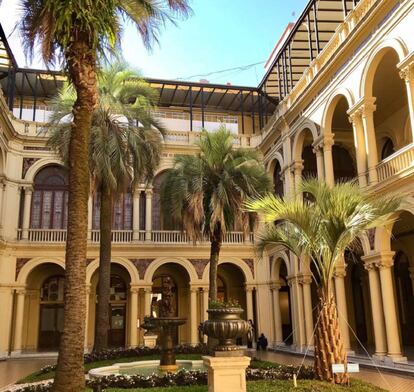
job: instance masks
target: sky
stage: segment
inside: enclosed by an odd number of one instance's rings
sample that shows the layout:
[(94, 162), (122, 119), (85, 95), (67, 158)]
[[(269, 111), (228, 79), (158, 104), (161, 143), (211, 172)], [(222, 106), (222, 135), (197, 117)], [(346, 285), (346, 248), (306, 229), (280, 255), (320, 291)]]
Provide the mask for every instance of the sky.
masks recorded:
[[(205, 79), (212, 83), (230, 83), (234, 85), (257, 86), (265, 73), (264, 64), (280, 36), (289, 22), (295, 21), (305, 7), (308, 0), (190, 0), (194, 14), (186, 20), (179, 20), (176, 26), (170, 24), (161, 30), (159, 45), (155, 45), (152, 52), (148, 52), (144, 47), (134, 26), (129, 23), (125, 24), (122, 39), (122, 50), (124, 58), (135, 68), (139, 69), (144, 77), (197, 81)], [(45, 68), (38, 55), (30, 65), (22, 52), (19, 33), (15, 26), (20, 19), (19, 0), (0, 0), (0, 20), (19, 66), (29, 66), (35, 68)], [(234, 70), (219, 72), (228, 69)]]

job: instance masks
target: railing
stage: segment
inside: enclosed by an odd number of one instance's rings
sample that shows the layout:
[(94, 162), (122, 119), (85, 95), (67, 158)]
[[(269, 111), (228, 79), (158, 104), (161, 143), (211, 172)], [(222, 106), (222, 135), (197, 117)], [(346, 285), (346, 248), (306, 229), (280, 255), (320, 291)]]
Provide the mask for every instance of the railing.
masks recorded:
[[(177, 230), (151, 230), (149, 240), (146, 239), (146, 231), (141, 231), (135, 232), (131, 230), (113, 230), (111, 237), (112, 243), (126, 243), (141, 242), (159, 244), (192, 244), (191, 238), (184, 232)], [(17, 239), (20, 240), (33, 242), (62, 243), (66, 241), (66, 230), (60, 229), (31, 229), (25, 230), (19, 229), (17, 232)], [(223, 244), (246, 244), (253, 243), (255, 234), (251, 233), (246, 237), (243, 232), (227, 232), (223, 240)], [(100, 239), (100, 230), (92, 230), (89, 234), (89, 240), (93, 243), (99, 243)], [(201, 243), (204, 244), (209, 244), (209, 238), (205, 237)]]
[[(189, 131), (167, 130), (164, 136), (164, 141), (166, 144), (193, 145), (200, 137), (201, 132), (195, 131)], [(250, 135), (244, 135), (234, 134), (234, 140), (233, 145), (243, 147), (248, 147), (253, 146), (251, 140), (254, 137)]]
[(379, 182), (383, 181), (393, 176), (410, 167), (414, 166), (414, 144), (410, 144), (396, 152), (382, 161), (377, 165), (377, 174)]
[(152, 231), (151, 234), (151, 238), (152, 242), (159, 243), (188, 243), (190, 240), (186, 233), (181, 231)]
[[(133, 238), (133, 231), (131, 230), (112, 230), (111, 237), (111, 241), (114, 243), (127, 243), (132, 242)], [(91, 242), (99, 242), (100, 240), (100, 231), (98, 230), (92, 230), (91, 233)]]
[(27, 239), (28, 241), (35, 242), (62, 243), (66, 241), (67, 235), (66, 230), (62, 229), (29, 229), (25, 231), (23, 230), (19, 230), (18, 238), (23, 239)]

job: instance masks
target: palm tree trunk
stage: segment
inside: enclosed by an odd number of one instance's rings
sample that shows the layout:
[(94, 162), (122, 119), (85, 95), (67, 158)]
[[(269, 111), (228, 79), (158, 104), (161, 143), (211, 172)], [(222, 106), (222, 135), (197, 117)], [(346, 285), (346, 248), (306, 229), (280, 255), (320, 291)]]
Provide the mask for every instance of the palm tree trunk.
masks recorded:
[(336, 305), (333, 294), (324, 295), (320, 293), (319, 299), (318, 312), (319, 316), (318, 323), (316, 330), (314, 363), (316, 375), (319, 379), (340, 384), (347, 384), (349, 380), (348, 372), (333, 374), (332, 367), (333, 364), (344, 364), (346, 371), (347, 361), (347, 356), (344, 347), (343, 340), (341, 335)]
[(85, 387), (84, 364), (84, 347), (86, 308), (86, 264), (89, 180), (88, 152), (92, 119), (92, 114), (96, 104), (97, 84), (96, 77), (96, 54), (90, 47), (87, 36), (78, 35), (78, 40), (73, 43), (67, 55), (68, 71), (77, 92), (77, 99), (73, 108), (73, 121), (69, 152), (69, 159), (70, 165), (69, 180), (68, 220), (65, 265), (64, 325), (60, 344), (58, 361), (55, 379), (53, 387), (53, 392), (79, 392)]
[(219, 258), (222, 241), (221, 228), (219, 224), (217, 224), (211, 237), (210, 263), (209, 276), (209, 300), (216, 301), (217, 299), (217, 275)]
[(94, 352), (108, 348), (109, 314), (110, 286), (111, 260), (112, 209), (112, 193), (108, 186), (102, 186), (100, 195), (101, 199), (100, 216), (100, 258), (99, 265), (98, 288), (98, 297), (95, 326), (95, 333)]

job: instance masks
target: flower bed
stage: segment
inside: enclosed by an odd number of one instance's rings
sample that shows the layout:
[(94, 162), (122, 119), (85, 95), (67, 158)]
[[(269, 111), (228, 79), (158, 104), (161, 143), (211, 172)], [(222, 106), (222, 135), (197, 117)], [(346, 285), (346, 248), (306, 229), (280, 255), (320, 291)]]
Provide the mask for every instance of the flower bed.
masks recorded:
[[(165, 375), (158, 375), (154, 374), (150, 376), (134, 375), (113, 375), (87, 381), (87, 387), (96, 390), (110, 388), (121, 388), (125, 389), (184, 386), (207, 385), (207, 373), (202, 371), (194, 371), (182, 370), (175, 373), (169, 373)], [(246, 377), (247, 381), (268, 380), (287, 380), (292, 379), (293, 375), (298, 373), (298, 367), (273, 364), (266, 363), (266, 367), (259, 360), (253, 360), (251, 365), (246, 372)], [(20, 388), (15, 392), (50, 392), (52, 384), (48, 384), (27, 386)], [(314, 379), (314, 374), (313, 369), (309, 367), (302, 367), (298, 376), (299, 379)], [(194, 354), (192, 349), (190, 354)], [(102, 361), (102, 356), (98, 358)]]

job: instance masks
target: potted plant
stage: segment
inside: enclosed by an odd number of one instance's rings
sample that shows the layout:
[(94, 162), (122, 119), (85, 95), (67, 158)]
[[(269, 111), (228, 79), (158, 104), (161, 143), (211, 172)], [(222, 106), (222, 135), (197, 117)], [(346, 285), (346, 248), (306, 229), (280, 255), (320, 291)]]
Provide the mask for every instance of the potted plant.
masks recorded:
[(210, 318), (203, 323), (203, 333), (210, 338), (218, 339), (218, 344), (214, 349), (215, 352), (231, 354), (236, 354), (240, 349), (235, 343), (236, 339), (247, 334), (250, 328), (250, 324), (239, 316), (245, 311), (240, 306), (238, 302), (234, 300), (227, 301), (227, 302), (215, 300), (209, 302), (209, 308), (207, 311)]

